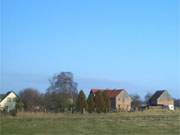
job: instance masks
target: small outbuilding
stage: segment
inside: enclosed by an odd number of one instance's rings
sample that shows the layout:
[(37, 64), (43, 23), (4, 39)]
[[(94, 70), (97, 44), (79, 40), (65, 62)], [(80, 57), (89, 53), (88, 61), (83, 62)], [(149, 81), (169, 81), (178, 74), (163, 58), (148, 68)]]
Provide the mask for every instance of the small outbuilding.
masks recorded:
[(159, 90), (157, 91), (153, 94), (149, 100), (148, 104), (150, 105), (148, 106), (161, 106), (169, 109), (170, 110), (174, 110), (174, 101), (172, 97), (170, 95), (167, 90)]

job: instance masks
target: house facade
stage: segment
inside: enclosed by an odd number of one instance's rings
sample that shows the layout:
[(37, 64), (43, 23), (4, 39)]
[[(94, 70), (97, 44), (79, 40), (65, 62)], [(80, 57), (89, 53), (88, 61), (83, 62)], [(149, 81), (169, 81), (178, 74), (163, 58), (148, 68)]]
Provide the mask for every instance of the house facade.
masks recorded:
[(93, 89), (89, 92), (92, 94), (94, 94), (95, 97), (97, 91), (105, 91), (111, 102), (111, 110), (114, 111), (130, 111), (131, 109), (131, 98), (128, 94), (127, 91), (126, 91), (123, 89)]
[(161, 106), (168, 107), (169, 110), (174, 110), (174, 101), (172, 97), (170, 95), (167, 90), (159, 90), (155, 92), (149, 100), (149, 103), (147, 103), (151, 106)]
[(4, 96), (0, 101), (0, 111), (7, 111), (8, 112), (14, 109), (15, 109), (17, 96), (15, 92), (11, 91), (6, 94)]

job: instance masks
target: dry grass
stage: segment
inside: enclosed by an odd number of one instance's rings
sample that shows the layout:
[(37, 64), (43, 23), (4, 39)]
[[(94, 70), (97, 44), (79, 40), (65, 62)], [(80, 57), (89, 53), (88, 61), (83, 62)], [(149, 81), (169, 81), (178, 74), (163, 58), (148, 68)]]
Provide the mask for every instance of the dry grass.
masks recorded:
[(180, 110), (174, 111), (150, 110), (143, 112), (137, 112), (129, 113), (125, 112), (117, 113), (97, 114), (95, 113), (91, 114), (87, 114), (81, 115), (82, 114), (60, 113), (19, 113), (17, 117), (9, 117), (11, 116), (1, 118), (1, 134), (4, 135), (113, 135), (155, 135), (180, 135)]

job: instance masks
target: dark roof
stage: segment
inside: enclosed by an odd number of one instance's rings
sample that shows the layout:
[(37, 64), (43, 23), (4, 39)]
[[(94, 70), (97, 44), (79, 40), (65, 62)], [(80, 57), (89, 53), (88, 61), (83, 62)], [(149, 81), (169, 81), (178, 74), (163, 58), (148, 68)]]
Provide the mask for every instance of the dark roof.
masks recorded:
[(1, 100), (2, 99), (3, 99), (5, 95), (6, 94), (0, 94), (0, 102)]
[(164, 90), (159, 90), (157, 91), (153, 94), (149, 100), (151, 101), (156, 100), (166, 91)]
[(0, 101), (0, 102), (6, 98), (10, 93), (13, 93), (18, 97), (16, 93), (13, 91), (9, 91), (4, 95), (5, 94), (0, 94), (3, 95), (3, 96)]
[(0, 94), (0, 98), (4, 97), (6, 95), (4, 94)]
[(125, 90), (123, 89), (91, 89), (91, 93), (95, 94), (97, 91), (105, 91), (107, 93), (108, 97), (113, 98), (111, 97), (115, 97), (121, 92)]

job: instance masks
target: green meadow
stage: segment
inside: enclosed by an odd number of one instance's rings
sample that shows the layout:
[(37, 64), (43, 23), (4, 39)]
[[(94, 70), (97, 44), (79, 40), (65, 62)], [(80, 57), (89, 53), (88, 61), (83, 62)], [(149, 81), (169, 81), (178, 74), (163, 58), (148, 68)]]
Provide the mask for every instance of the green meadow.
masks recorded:
[(0, 125), (0, 134), (3, 135), (180, 135), (180, 110), (172, 112), (168, 111), (156, 111), (134, 112), (127, 112), (100, 114), (92, 113), (94, 114), (83, 114), (59, 113), (55, 114), (51, 113), (19, 113), (16, 117), (8, 116), (1, 116)]

